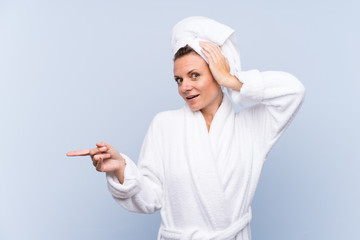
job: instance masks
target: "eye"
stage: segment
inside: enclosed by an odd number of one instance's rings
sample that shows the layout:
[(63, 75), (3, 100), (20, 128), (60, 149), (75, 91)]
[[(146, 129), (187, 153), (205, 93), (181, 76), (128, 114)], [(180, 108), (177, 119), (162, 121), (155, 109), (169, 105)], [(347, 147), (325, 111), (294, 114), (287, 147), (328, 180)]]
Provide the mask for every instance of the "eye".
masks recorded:
[(200, 75), (197, 73), (193, 73), (191, 74), (192, 78), (198, 78)]
[(183, 82), (183, 79), (181, 78), (175, 78), (176, 83), (179, 85)]

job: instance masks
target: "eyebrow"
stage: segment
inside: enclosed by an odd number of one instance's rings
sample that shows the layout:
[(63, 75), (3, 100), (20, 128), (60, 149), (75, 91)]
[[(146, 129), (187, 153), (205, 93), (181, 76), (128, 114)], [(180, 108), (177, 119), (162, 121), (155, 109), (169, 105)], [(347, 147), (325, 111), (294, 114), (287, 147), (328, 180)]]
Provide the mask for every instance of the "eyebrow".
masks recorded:
[[(197, 69), (193, 69), (191, 70), (186, 74), (189, 75), (193, 72), (196, 71), (198, 71), (198, 69)], [(181, 78), (179, 76), (175, 75), (174, 74), (174, 78)]]

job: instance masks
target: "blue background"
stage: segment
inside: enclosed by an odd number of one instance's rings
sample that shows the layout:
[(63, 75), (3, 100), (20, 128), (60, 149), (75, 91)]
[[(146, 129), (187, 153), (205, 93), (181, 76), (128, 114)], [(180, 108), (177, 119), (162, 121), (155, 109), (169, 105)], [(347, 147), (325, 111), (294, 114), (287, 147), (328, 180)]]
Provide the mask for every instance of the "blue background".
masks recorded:
[(129, 213), (116, 204), (107, 189), (104, 174), (95, 171), (89, 157), (66, 158), (67, 151), (94, 147), (96, 142), (105, 141), (136, 160), (146, 131), (153, 116), (158, 112), (181, 107), (184, 103), (178, 94), (172, 73), (172, 59), (170, 45), (170, 31), (174, 24), (185, 17), (196, 15), (208, 16), (237, 30), (243, 69), (278, 70), (290, 72), (301, 80), (307, 89), (305, 101), (296, 118), (269, 154), (253, 203), (252, 235), (254, 240), (269, 239), (283, 240), (310, 239), (360, 239), (359, 226), (360, 218), (359, 169), (360, 118), (359, 49), (359, 15), (360, 5), (358, 1), (316, 1), (304, 0), (284, 1), (249, 0), (237, 1), (48, 1), (0, 1), (0, 182), (0, 239), (155, 239), (160, 222), (159, 214), (148, 215)]

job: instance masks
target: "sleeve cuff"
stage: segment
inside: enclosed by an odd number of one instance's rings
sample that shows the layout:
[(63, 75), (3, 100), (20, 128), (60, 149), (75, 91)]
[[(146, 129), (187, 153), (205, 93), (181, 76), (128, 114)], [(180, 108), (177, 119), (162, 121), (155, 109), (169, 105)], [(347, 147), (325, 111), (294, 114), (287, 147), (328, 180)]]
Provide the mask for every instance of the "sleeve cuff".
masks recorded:
[(106, 177), (108, 185), (108, 188), (112, 195), (116, 198), (120, 198), (122, 199), (131, 197), (140, 191), (141, 187), (140, 180), (140, 174), (136, 165), (129, 157), (124, 154), (121, 154), (124, 158), (126, 162), (126, 165), (124, 173), (124, 182), (125, 183), (121, 184), (120, 183), (114, 173), (115, 172), (106, 172)]
[(243, 84), (240, 90), (241, 91), (237, 91), (232, 89), (228, 89), (228, 93), (235, 103), (240, 104), (238, 105), (243, 105), (243, 103), (259, 103), (263, 100), (264, 90), (264, 86), (263, 79), (259, 70), (250, 70), (248, 71), (244, 71), (238, 72), (234, 74)]

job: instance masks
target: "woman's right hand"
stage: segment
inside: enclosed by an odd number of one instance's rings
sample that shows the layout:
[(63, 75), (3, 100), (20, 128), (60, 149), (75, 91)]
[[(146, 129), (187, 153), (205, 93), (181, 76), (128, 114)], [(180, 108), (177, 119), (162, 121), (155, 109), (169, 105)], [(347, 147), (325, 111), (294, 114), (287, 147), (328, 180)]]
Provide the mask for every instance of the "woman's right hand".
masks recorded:
[(126, 164), (125, 160), (117, 150), (110, 145), (104, 142), (99, 142), (101, 143), (96, 143), (97, 148), (72, 151), (67, 153), (67, 156), (83, 156), (90, 155), (94, 165), (97, 171), (102, 172), (114, 172), (118, 179), (122, 185), (124, 181), (124, 172)]

